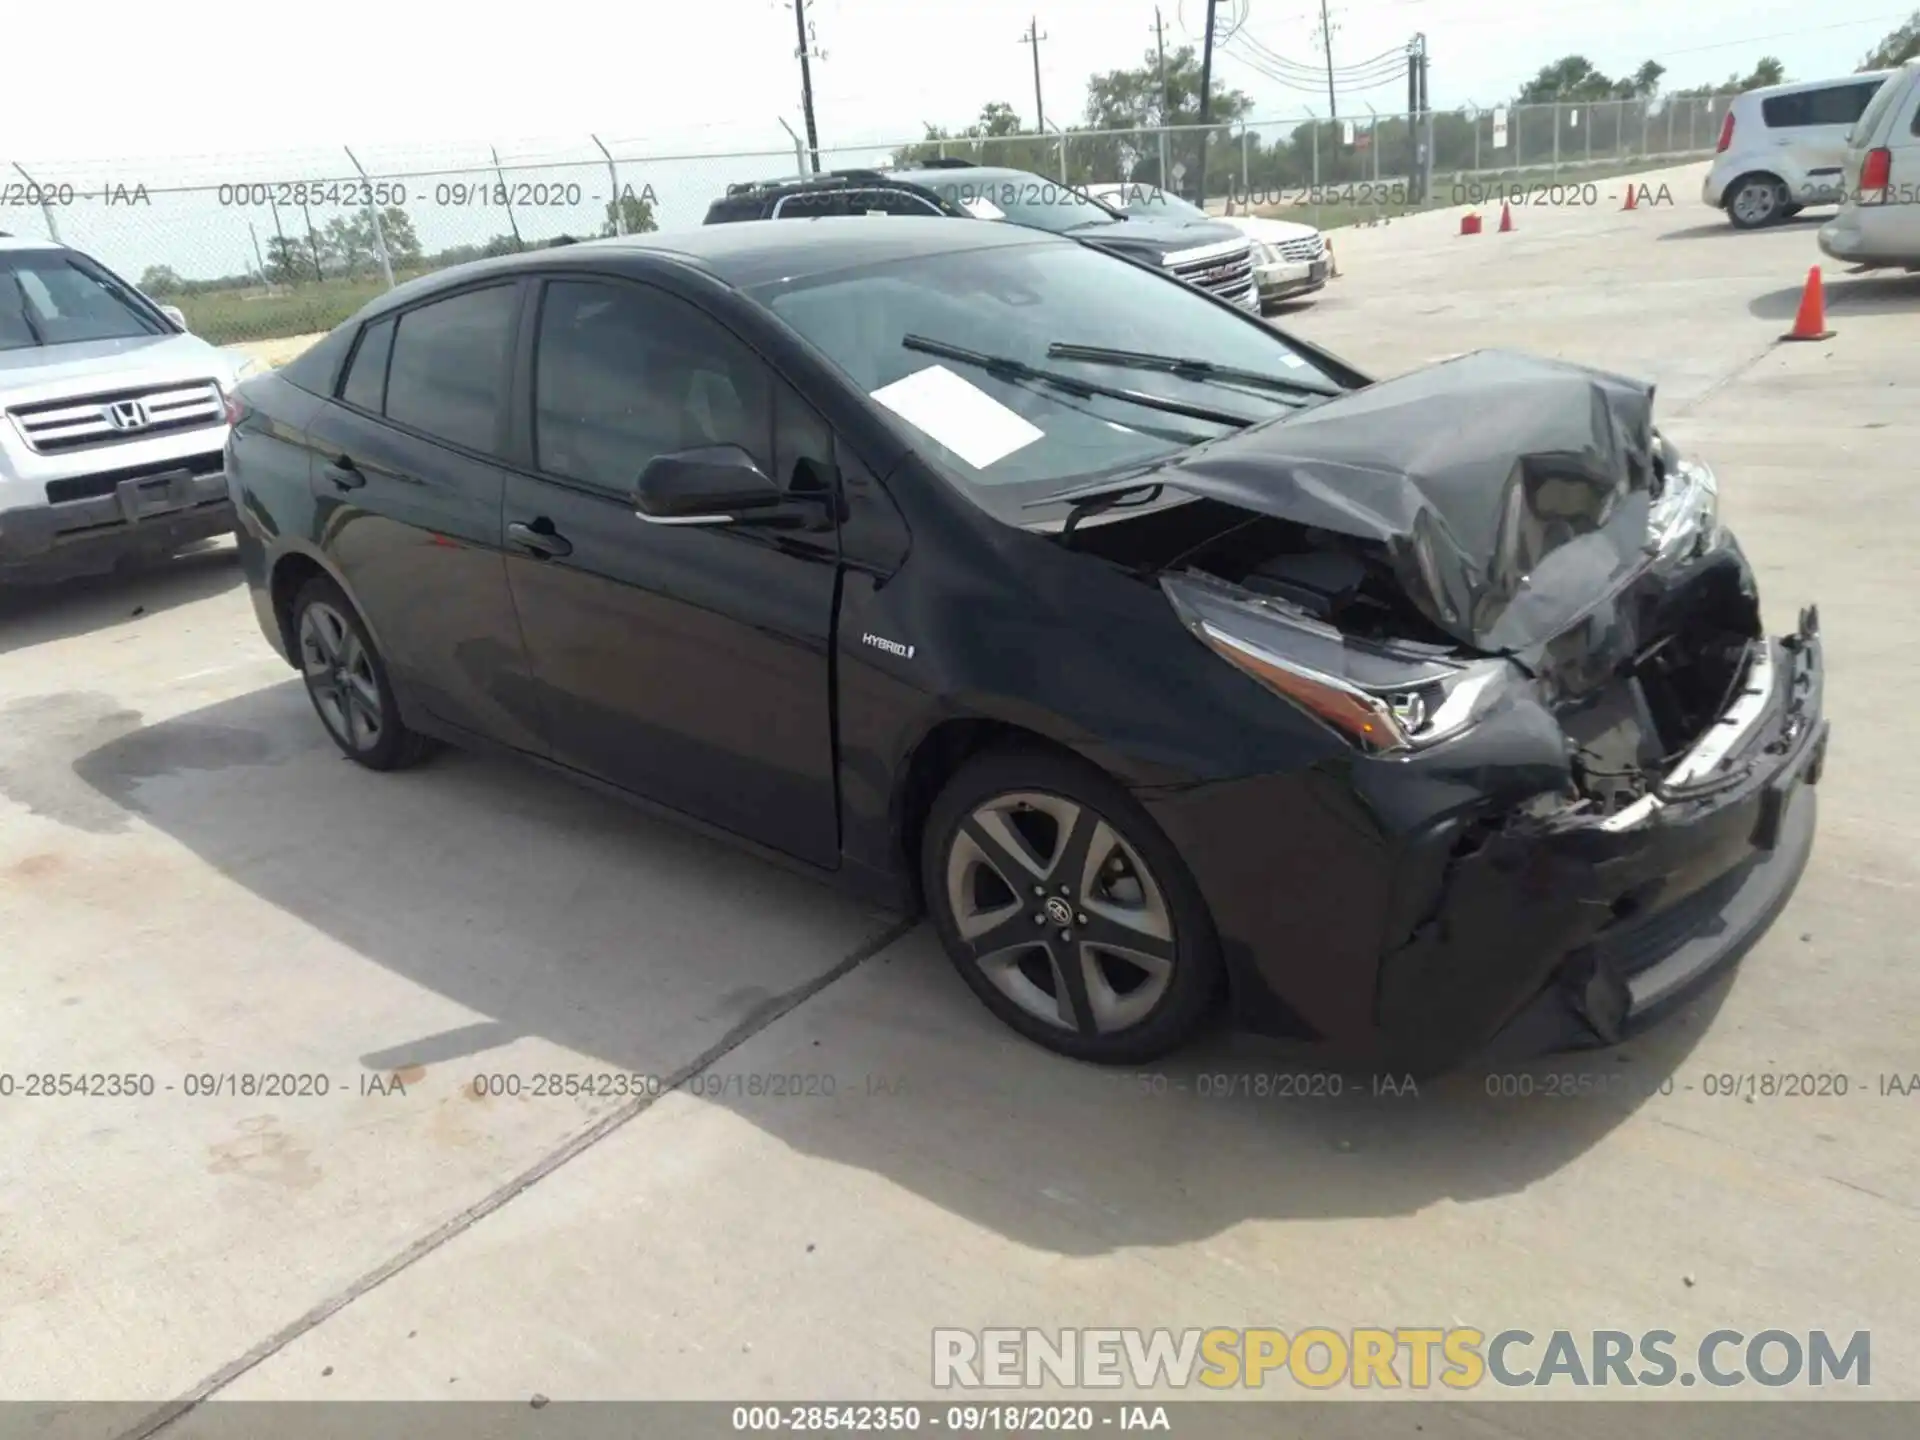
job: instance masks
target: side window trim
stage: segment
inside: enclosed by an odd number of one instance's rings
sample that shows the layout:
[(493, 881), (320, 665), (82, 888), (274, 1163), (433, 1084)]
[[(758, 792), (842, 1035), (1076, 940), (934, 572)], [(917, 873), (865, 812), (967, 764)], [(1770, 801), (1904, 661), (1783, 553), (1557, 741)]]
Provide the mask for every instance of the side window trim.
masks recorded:
[[(507, 448), (511, 442), (512, 428), (508, 421), (514, 385), (513, 361), (525, 307), (521, 302), (527, 277), (514, 274), (503, 279), (489, 279), (433, 294), (404, 309), (387, 313), (394, 322), (394, 340), (389, 349), (388, 374), (383, 385), (383, 410), (377, 418), (384, 424), (408, 436), (488, 464), (508, 465)], [(496, 398), (494, 449), (490, 452), (477, 450), (460, 442), (431, 433), (385, 414), (385, 405), (390, 382), (393, 352), (400, 337), (400, 323), (406, 316), (440, 302), (497, 287), (515, 290), (515, 303), (505, 349), (506, 359)]]
[[(385, 399), (392, 358), (392, 336), (398, 333), (398, 312), (387, 312), (369, 321), (361, 327), (344, 362), (340, 367), (330, 399), (357, 413), (377, 419), (384, 419)], [(369, 410), (347, 399), (345, 393), (355, 365), (370, 336), (383, 325), (390, 327), (391, 334), (387, 344), (387, 354), (381, 368), (380, 385), (380, 405), (378, 410)]]
[(631, 505), (631, 496), (591, 482), (545, 469), (540, 465), (537, 431), (539, 357), (541, 325), (551, 287), (558, 283), (599, 284), (652, 296), (666, 296), (671, 302), (691, 308), (764, 370), (768, 386), (764, 455), (757, 458), (773, 463), (777, 433), (774, 396), (777, 387), (791, 384), (766, 355), (695, 299), (658, 280), (607, 271), (571, 269), (533, 273), (522, 277), (530, 291), (521, 307), (512, 368), (515, 403), (512, 458), (500, 462), (529, 477), (590, 498)]

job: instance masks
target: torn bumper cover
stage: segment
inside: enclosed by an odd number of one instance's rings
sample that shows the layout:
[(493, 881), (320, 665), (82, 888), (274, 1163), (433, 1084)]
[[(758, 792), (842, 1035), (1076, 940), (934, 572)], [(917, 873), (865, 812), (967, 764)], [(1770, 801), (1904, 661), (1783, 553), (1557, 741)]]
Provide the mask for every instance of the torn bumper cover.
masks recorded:
[(1383, 1055), (1420, 1072), (1447, 1069), (1475, 1056), (1510, 1058), (1619, 1042), (1698, 993), (1751, 946), (1783, 908), (1808, 860), (1829, 728), (1822, 714), (1823, 672), (1816, 613), (1809, 609), (1795, 635), (1757, 644), (1741, 691), (1726, 713), (1644, 798), (1610, 815), (1515, 813), (1489, 829), (1449, 819), (1426, 840), (1451, 852), (1429, 917), (1380, 966), (1375, 1015)]

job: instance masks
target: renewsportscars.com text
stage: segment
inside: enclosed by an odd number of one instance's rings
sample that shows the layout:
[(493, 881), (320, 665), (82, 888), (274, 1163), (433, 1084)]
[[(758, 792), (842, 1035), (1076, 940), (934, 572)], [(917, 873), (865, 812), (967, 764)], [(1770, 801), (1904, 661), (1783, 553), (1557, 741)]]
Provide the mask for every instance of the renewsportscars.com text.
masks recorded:
[(1489, 1383), (1501, 1387), (1783, 1387), (1870, 1386), (1871, 1332), (1718, 1329), (1684, 1343), (1674, 1332), (1481, 1330), (1469, 1327), (1308, 1328), (1289, 1333), (1278, 1329), (940, 1329), (933, 1332), (932, 1384), (942, 1390), (1079, 1388), (1186, 1389), (1253, 1389), (1290, 1382), (1310, 1388), (1473, 1390)]

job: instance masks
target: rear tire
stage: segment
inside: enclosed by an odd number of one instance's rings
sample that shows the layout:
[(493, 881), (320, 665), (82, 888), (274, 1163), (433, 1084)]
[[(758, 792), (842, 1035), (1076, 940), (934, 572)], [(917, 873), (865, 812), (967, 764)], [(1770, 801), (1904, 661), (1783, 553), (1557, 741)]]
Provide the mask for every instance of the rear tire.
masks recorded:
[(922, 885), (929, 914), (951, 960), (974, 993), (1007, 1025), (1055, 1053), (1100, 1064), (1140, 1064), (1160, 1057), (1193, 1039), (1214, 1004), (1222, 971), (1217, 938), (1197, 886), (1171, 843), (1127, 791), (1098, 769), (1074, 758), (1031, 749), (990, 751), (966, 763), (931, 807), (922, 843)]
[(348, 758), (373, 771), (404, 769), (420, 762), (436, 748), (433, 742), (403, 725), (383, 660), (351, 602), (332, 579), (317, 575), (298, 590), (290, 613), (296, 663), (301, 670), (309, 696), (328, 735)]
[(1785, 184), (1770, 174), (1756, 173), (1740, 177), (1727, 192), (1725, 206), (1730, 221), (1736, 229), (1754, 230), (1778, 223), (1792, 202)]

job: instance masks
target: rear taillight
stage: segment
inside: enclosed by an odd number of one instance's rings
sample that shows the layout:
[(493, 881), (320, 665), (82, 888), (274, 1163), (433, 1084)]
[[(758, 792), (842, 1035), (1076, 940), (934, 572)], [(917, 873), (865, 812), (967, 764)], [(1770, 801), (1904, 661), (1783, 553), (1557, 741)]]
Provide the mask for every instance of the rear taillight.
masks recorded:
[(1733, 137), (1735, 125), (1735, 115), (1730, 109), (1724, 117), (1716, 147), (1716, 153), (1722, 153), (1729, 149)]
[(1856, 190), (1860, 192), (1858, 198), (1867, 203), (1877, 203), (1883, 196), (1871, 192), (1883, 192), (1888, 188), (1890, 181), (1892, 153), (1888, 147), (1877, 147), (1867, 152), (1862, 164)]

